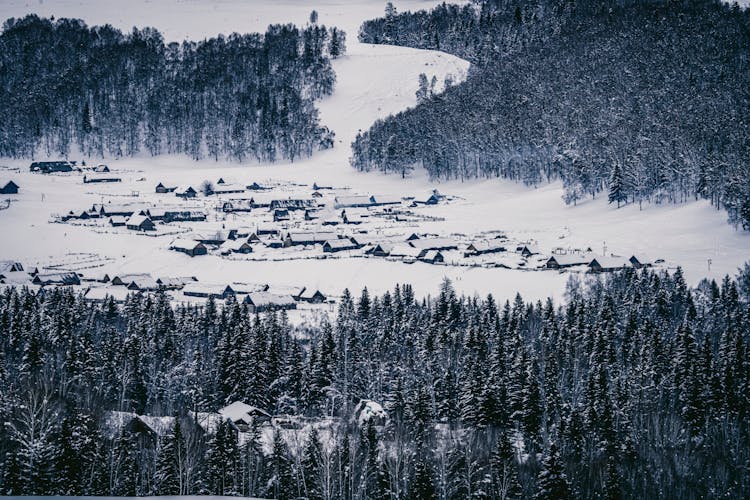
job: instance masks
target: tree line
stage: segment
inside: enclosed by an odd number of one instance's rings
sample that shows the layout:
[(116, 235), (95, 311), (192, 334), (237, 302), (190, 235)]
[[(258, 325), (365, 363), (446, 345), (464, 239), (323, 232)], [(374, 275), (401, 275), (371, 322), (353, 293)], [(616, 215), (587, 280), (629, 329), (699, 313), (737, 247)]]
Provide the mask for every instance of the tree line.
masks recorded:
[[(6, 288), (0, 296), (0, 420), (0, 491), (9, 494), (133, 495), (206, 493), (284, 498), (442, 498), (649, 498), (746, 497), (750, 492), (747, 468), (750, 463), (750, 355), (750, 264), (739, 277), (688, 287), (679, 269), (673, 273), (629, 270), (584, 282), (571, 278), (565, 304), (517, 299), (500, 305), (493, 297), (459, 296), (447, 280), (435, 296), (419, 299), (409, 284), (380, 295), (343, 293), (334, 318), (292, 327), (284, 313), (250, 314), (243, 303), (172, 306), (166, 294), (132, 294), (124, 304), (87, 302), (72, 290), (58, 287), (38, 295), (24, 288)], [(299, 431), (255, 424), (241, 437), (224, 421), (208, 432), (201, 432), (195, 416), (237, 400), (311, 424)], [(108, 409), (175, 418), (156, 443), (145, 442), (139, 434), (111, 425)], [(356, 404), (365, 399), (382, 403), (388, 416), (384, 421), (356, 419)]]
[(46, 19), (33, 15), (18, 19), (10, 18), (3, 24), (0, 43), (0, 157), (67, 156), (73, 152), (89, 156), (131, 156), (143, 151), (151, 155), (181, 153), (194, 158), (271, 161), (306, 157), (319, 148), (333, 147), (333, 133), (320, 124), (314, 100), (332, 93), (336, 79), (330, 61), (345, 52), (345, 33), (310, 21), (303, 29), (290, 24), (269, 26), (265, 34), (234, 34), (202, 40), (166, 43), (157, 29), (143, 28), (125, 34), (109, 25), (89, 27), (77, 19)]
[(685, 2), (666, 0), (595, 1), (591, 0), (493, 0), (462, 6), (443, 4), (430, 11), (399, 13), (390, 4), (384, 17), (363, 23), (359, 35), (362, 42), (391, 44), (446, 51), (473, 62), (467, 81), (424, 99), (416, 107), (377, 122), (353, 142), (352, 165), (358, 169), (408, 174), (415, 166), (423, 166), (434, 179), (456, 179), (501, 177), (532, 185), (562, 179), (565, 203), (575, 203), (584, 198), (606, 195), (610, 203), (676, 203), (700, 197), (727, 211), (729, 223), (750, 230), (750, 122), (750, 70), (750, 10), (716, 0)]

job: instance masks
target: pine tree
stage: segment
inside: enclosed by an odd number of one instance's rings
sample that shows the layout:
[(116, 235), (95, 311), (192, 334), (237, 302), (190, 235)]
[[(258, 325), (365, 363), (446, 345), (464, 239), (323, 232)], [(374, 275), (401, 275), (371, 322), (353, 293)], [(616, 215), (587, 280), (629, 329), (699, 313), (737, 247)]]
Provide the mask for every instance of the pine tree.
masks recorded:
[(282, 499), (295, 498), (297, 495), (294, 478), (291, 458), (286, 443), (278, 429), (274, 433), (271, 455), (269, 459), (269, 464), (271, 468), (272, 476), (270, 489), (274, 498)]
[(566, 500), (574, 498), (570, 485), (563, 469), (563, 463), (557, 446), (553, 440), (544, 456), (537, 479), (537, 488), (534, 498), (538, 500)]
[(313, 425), (309, 433), (301, 461), (301, 465), (304, 479), (304, 496), (312, 500), (317, 500), (323, 498), (321, 483), (322, 451), (317, 431)]

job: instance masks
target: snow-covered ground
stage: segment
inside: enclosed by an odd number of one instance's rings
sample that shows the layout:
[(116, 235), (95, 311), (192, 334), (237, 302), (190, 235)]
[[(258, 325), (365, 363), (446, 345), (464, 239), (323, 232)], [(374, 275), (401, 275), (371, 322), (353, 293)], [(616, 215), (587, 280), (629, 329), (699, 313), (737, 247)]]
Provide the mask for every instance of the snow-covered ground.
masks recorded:
[[(3, 0), (0, 4), (0, 19), (32, 12), (47, 16), (83, 18), (89, 25), (109, 23), (124, 30), (150, 25), (159, 29), (167, 40), (198, 39), (234, 31), (263, 31), (268, 23), (284, 22), (305, 23), (312, 8), (319, 11), (319, 22), (339, 26), (348, 32), (348, 55), (334, 62), (338, 82), (334, 94), (319, 103), (322, 122), (337, 133), (336, 148), (295, 163), (264, 165), (192, 160), (177, 156), (103, 159), (124, 182), (112, 185), (82, 184), (80, 175), (64, 176), (29, 174), (28, 161), (0, 160), (0, 164), (20, 171), (0, 171), (0, 178), (11, 178), (22, 187), (9, 209), (0, 211), (0, 231), (6, 236), (0, 258), (45, 265), (71, 258), (70, 253), (92, 253), (101, 257), (101, 272), (151, 272), (155, 277), (193, 275), (206, 282), (265, 282), (275, 284), (316, 286), (332, 294), (345, 287), (382, 292), (397, 283), (412, 283), (418, 293), (433, 293), (446, 275), (461, 292), (485, 294), (491, 292), (501, 299), (512, 298), (517, 291), (528, 298), (562, 297), (568, 275), (551, 272), (436, 266), (419, 263), (410, 265), (378, 259), (347, 259), (250, 262), (211, 255), (194, 259), (168, 250), (165, 238), (153, 238), (119, 232), (107, 233), (92, 231), (89, 227), (49, 223), (51, 216), (110, 200), (115, 204), (148, 200), (157, 182), (200, 185), (203, 180), (224, 177), (244, 183), (274, 181), (351, 187), (353, 193), (424, 197), (433, 187), (460, 200), (432, 208), (430, 214), (446, 220), (424, 224), (421, 230), (432, 233), (472, 233), (500, 229), (523, 239), (534, 240), (541, 249), (591, 247), (596, 253), (637, 254), (683, 266), (692, 283), (705, 276), (717, 278), (735, 271), (750, 255), (750, 234), (738, 232), (726, 224), (726, 216), (703, 201), (677, 205), (613, 208), (603, 198), (568, 207), (563, 204), (561, 186), (555, 183), (534, 189), (499, 180), (433, 183), (420, 170), (407, 179), (375, 173), (358, 173), (349, 166), (349, 145), (357, 131), (367, 129), (373, 121), (415, 104), (418, 75), (423, 72), (442, 81), (447, 73), (461, 81), (469, 67), (467, 62), (443, 53), (356, 43), (356, 32), (361, 21), (382, 14), (384, 2), (364, 0), (288, 1), (252, 0), (196, 1), (129, 1), (126, 8), (114, 0), (75, 0), (41, 1)], [(396, 1), (398, 10), (432, 7), (437, 1)]]

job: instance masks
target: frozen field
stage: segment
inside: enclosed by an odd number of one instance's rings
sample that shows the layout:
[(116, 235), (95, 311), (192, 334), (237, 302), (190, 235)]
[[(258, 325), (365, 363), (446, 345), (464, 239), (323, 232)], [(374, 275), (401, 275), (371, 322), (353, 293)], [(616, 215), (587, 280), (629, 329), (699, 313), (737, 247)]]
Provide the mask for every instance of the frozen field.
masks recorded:
[[(735, 271), (750, 255), (750, 234), (739, 232), (726, 224), (725, 215), (703, 201), (677, 205), (613, 208), (603, 199), (584, 201), (575, 207), (563, 205), (559, 183), (532, 189), (500, 180), (432, 183), (418, 170), (409, 178), (358, 173), (349, 166), (349, 144), (358, 130), (366, 129), (375, 120), (415, 104), (418, 75), (423, 72), (442, 81), (448, 73), (460, 81), (469, 67), (467, 62), (446, 54), (395, 47), (362, 45), (355, 41), (359, 22), (382, 14), (383, 1), (234, 1), (208, 2), (188, 1), (130, 2), (127, 10), (114, 5), (118, 2), (89, 0), (44, 2), (3, 1), (0, 5), (0, 17), (21, 16), (29, 13), (82, 18), (89, 24), (109, 23), (127, 31), (132, 25), (157, 27), (168, 40), (209, 37), (218, 33), (261, 31), (272, 22), (304, 23), (313, 7), (320, 13), (319, 22), (339, 26), (348, 31), (347, 56), (333, 62), (338, 81), (334, 95), (319, 102), (322, 122), (336, 132), (336, 147), (294, 164), (261, 165), (192, 160), (177, 156), (89, 159), (87, 164), (106, 163), (123, 182), (111, 185), (83, 184), (81, 175), (42, 175), (28, 173), (29, 160), (0, 159), (0, 178), (13, 179), (21, 188), (7, 210), (0, 211), (0, 230), (7, 236), (0, 257), (43, 266), (79, 259), (74, 254), (93, 254), (97, 272), (145, 272), (157, 276), (193, 275), (205, 282), (262, 282), (274, 284), (315, 286), (334, 294), (344, 287), (382, 292), (397, 283), (412, 283), (418, 293), (434, 293), (445, 275), (453, 280), (457, 289), (469, 293), (493, 293), (500, 299), (512, 298), (517, 291), (527, 298), (562, 297), (568, 274), (495, 268), (438, 266), (419, 263), (409, 265), (380, 259), (350, 258), (272, 261), (228, 259), (213, 254), (192, 259), (167, 249), (171, 236), (149, 237), (121, 231), (98, 231), (86, 226), (50, 223), (53, 215), (87, 208), (96, 203), (162, 203), (175, 201), (171, 195), (154, 196), (156, 183), (194, 185), (220, 177), (243, 184), (280, 182), (306, 184), (298, 188), (309, 193), (313, 183), (351, 188), (351, 194), (376, 194), (394, 196), (425, 196), (434, 188), (457, 199), (431, 208), (429, 214), (444, 220), (422, 223), (412, 231), (442, 234), (459, 233), (469, 235), (492, 230), (503, 231), (519, 240), (531, 241), (548, 254), (554, 248), (592, 248), (596, 253), (635, 254), (666, 261), (667, 266), (681, 265), (692, 284), (705, 276), (716, 278)], [(438, 2), (395, 2), (398, 9), (428, 8)], [(230, 216), (218, 224), (244, 225)]]

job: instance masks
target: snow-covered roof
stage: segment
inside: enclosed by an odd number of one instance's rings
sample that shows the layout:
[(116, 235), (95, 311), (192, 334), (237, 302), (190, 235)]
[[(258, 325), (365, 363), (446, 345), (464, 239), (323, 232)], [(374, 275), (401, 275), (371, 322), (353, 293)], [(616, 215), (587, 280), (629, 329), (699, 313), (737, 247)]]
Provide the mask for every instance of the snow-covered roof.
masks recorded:
[(291, 295), (279, 295), (268, 292), (255, 292), (247, 294), (246, 299), (247, 302), (257, 307), (285, 306), (297, 303)]
[(224, 417), (227, 418), (233, 422), (242, 422), (249, 423), (255, 415), (261, 415), (270, 418), (270, 414), (259, 408), (250, 405), (240, 401), (236, 401), (220, 409), (218, 413)]
[(424, 260), (431, 260), (429, 261), (435, 260), (438, 256), (442, 257), (441, 251), (437, 250), (427, 250), (420, 258)]
[(554, 260), (558, 265), (563, 266), (568, 266), (583, 265), (587, 264), (591, 262), (592, 258), (591, 256), (583, 256), (575, 254), (560, 254), (558, 255), (554, 255), (550, 257), (547, 262)]
[(298, 296), (302, 299), (311, 299), (317, 294), (323, 295), (325, 298), (325, 294), (322, 293), (319, 289), (312, 287), (305, 287), (304, 291)]
[(155, 279), (149, 275), (147, 276), (143, 276), (137, 277), (130, 281), (127, 285), (128, 289), (149, 290), (157, 290), (159, 287), (159, 285)]
[(398, 196), (384, 195), (373, 195), (372, 198), (376, 204), (380, 205), (393, 204), (398, 204), (402, 203), (402, 199)]
[(219, 284), (214, 284), (198, 282), (190, 282), (185, 284), (182, 290), (183, 294), (187, 295), (204, 296), (220, 296), (226, 293), (230, 293), (234, 292), (233, 288), (227, 285)]
[(434, 249), (441, 250), (455, 248), (457, 248), (457, 242), (448, 238), (422, 238), (409, 241), (409, 245), (415, 248), (426, 250)]
[(20, 262), (11, 260), (0, 260), (0, 272), (23, 271), (23, 266)]
[(180, 238), (176, 239), (170, 244), (170, 248), (174, 249), (187, 250), (192, 250), (199, 246), (202, 246), (202, 243), (191, 239)]
[(304, 292), (305, 288), (304, 286), (294, 285), (268, 285), (265, 289), (259, 291), (264, 291), (280, 296), (284, 296), (286, 295), (294, 297), (299, 296)]
[(480, 241), (475, 241), (470, 244), (468, 248), (473, 248), (476, 252), (481, 252), (500, 251), (505, 248), (505, 244), (499, 240), (482, 240)]
[(358, 246), (348, 238), (343, 238), (341, 239), (337, 238), (335, 239), (330, 239), (325, 241), (322, 245), (329, 247), (333, 249), (340, 249), (338, 250), (347, 249), (353, 249)]
[(5, 271), (0, 274), (0, 282), (7, 284), (30, 284), (32, 278), (27, 272), (23, 271)]
[(289, 232), (288, 237), (293, 243), (322, 243), (328, 240), (332, 240), (337, 238), (336, 232)]
[(127, 220), (126, 224), (129, 226), (140, 226), (144, 224), (144, 223), (151, 222), (151, 220), (148, 216), (142, 215), (133, 215)]
[(248, 248), (252, 251), (252, 247), (248, 243), (246, 239), (239, 239), (235, 240), (227, 240), (222, 243), (219, 248), (223, 252), (238, 251), (244, 247)]
[(372, 197), (365, 195), (356, 195), (352, 196), (338, 196), (334, 198), (334, 202), (336, 207), (347, 207), (368, 206), (373, 204)]
[(412, 257), (417, 258), (420, 254), (422, 250), (408, 245), (397, 245), (392, 248), (390, 252), (390, 256), (395, 257)]
[(354, 407), (353, 416), (357, 419), (357, 423), (361, 426), (372, 419), (383, 419), (387, 418), (387, 415), (381, 404), (371, 400), (362, 400)]
[(628, 258), (623, 257), (611, 256), (596, 256), (590, 260), (589, 267), (594, 267), (594, 263), (597, 263), (601, 268), (608, 269), (614, 269), (618, 268), (631, 267), (632, 265)]

